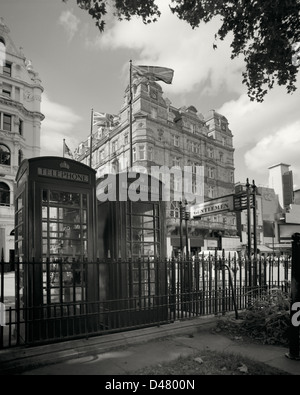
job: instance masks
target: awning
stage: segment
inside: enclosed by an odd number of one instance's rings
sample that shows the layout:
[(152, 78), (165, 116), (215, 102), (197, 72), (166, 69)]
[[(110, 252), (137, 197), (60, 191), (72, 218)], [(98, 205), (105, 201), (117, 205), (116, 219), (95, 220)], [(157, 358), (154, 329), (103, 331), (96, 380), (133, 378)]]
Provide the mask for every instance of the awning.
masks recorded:
[(263, 245), (259, 245), (258, 244), (257, 249), (261, 251), (259, 252), (273, 253), (273, 249), (267, 246)]

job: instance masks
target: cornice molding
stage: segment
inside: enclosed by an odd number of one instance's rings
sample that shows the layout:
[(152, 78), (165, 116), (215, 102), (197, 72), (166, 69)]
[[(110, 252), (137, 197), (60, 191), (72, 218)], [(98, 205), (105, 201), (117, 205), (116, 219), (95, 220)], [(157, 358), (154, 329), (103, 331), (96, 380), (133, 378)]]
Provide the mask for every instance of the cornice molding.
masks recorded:
[(31, 117), (36, 117), (40, 118), (41, 121), (44, 120), (45, 116), (41, 113), (36, 111), (30, 111), (25, 108), (24, 105), (18, 102), (11, 99), (7, 99), (3, 97), (0, 97), (0, 104), (3, 104), (16, 109), (26, 116)]

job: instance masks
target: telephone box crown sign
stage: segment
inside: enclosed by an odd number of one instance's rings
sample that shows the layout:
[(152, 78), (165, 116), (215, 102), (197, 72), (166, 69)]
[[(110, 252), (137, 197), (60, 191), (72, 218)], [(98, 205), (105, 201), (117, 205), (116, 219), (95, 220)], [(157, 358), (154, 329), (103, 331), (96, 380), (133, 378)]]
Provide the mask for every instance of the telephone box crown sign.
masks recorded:
[(62, 168), (69, 169), (70, 169), (70, 167), (66, 161), (62, 161), (64, 162), (61, 162), (59, 166)]

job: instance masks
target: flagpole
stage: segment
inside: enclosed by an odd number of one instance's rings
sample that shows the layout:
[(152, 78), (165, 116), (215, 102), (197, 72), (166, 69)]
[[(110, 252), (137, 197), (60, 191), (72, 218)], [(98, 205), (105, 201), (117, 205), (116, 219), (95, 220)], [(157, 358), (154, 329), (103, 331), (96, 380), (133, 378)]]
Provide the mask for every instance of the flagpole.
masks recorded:
[(65, 139), (63, 139), (63, 159), (65, 156)]
[(91, 124), (90, 139), (90, 167), (92, 167), (92, 139), (93, 123), (93, 109), (92, 107), (91, 114)]
[(130, 60), (130, 72), (129, 89), (129, 93), (130, 97), (129, 102), (129, 120), (130, 138), (130, 168), (132, 168), (133, 164), (133, 149), (132, 144), (133, 146), (132, 137), (132, 60)]

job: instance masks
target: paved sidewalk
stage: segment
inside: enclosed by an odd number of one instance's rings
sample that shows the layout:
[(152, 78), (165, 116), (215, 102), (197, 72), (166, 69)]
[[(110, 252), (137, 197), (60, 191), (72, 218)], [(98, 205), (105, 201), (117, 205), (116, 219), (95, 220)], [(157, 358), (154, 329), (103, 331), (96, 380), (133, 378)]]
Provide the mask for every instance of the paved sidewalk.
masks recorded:
[(45, 375), (129, 375), (133, 372), (144, 367), (174, 360), (181, 356), (186, 356), (198, 353), (205, 349), (235, 353), (266, 364), (284, 371), (288, 374), (300, 375), (300, 361), (289, 360), (285, 355), (289, 349), (276, 346), (253, 344), (232, 340), (219, 333), (212, 333), (211, 329), (215, 327), (217, 317), (202, 317), (191, 321), (178, 322), (161, 326), (97, 337), (86, 340), (81, 340), (25, 349), (13, 349), (0, 351), (0, 370), (2, 374)]

